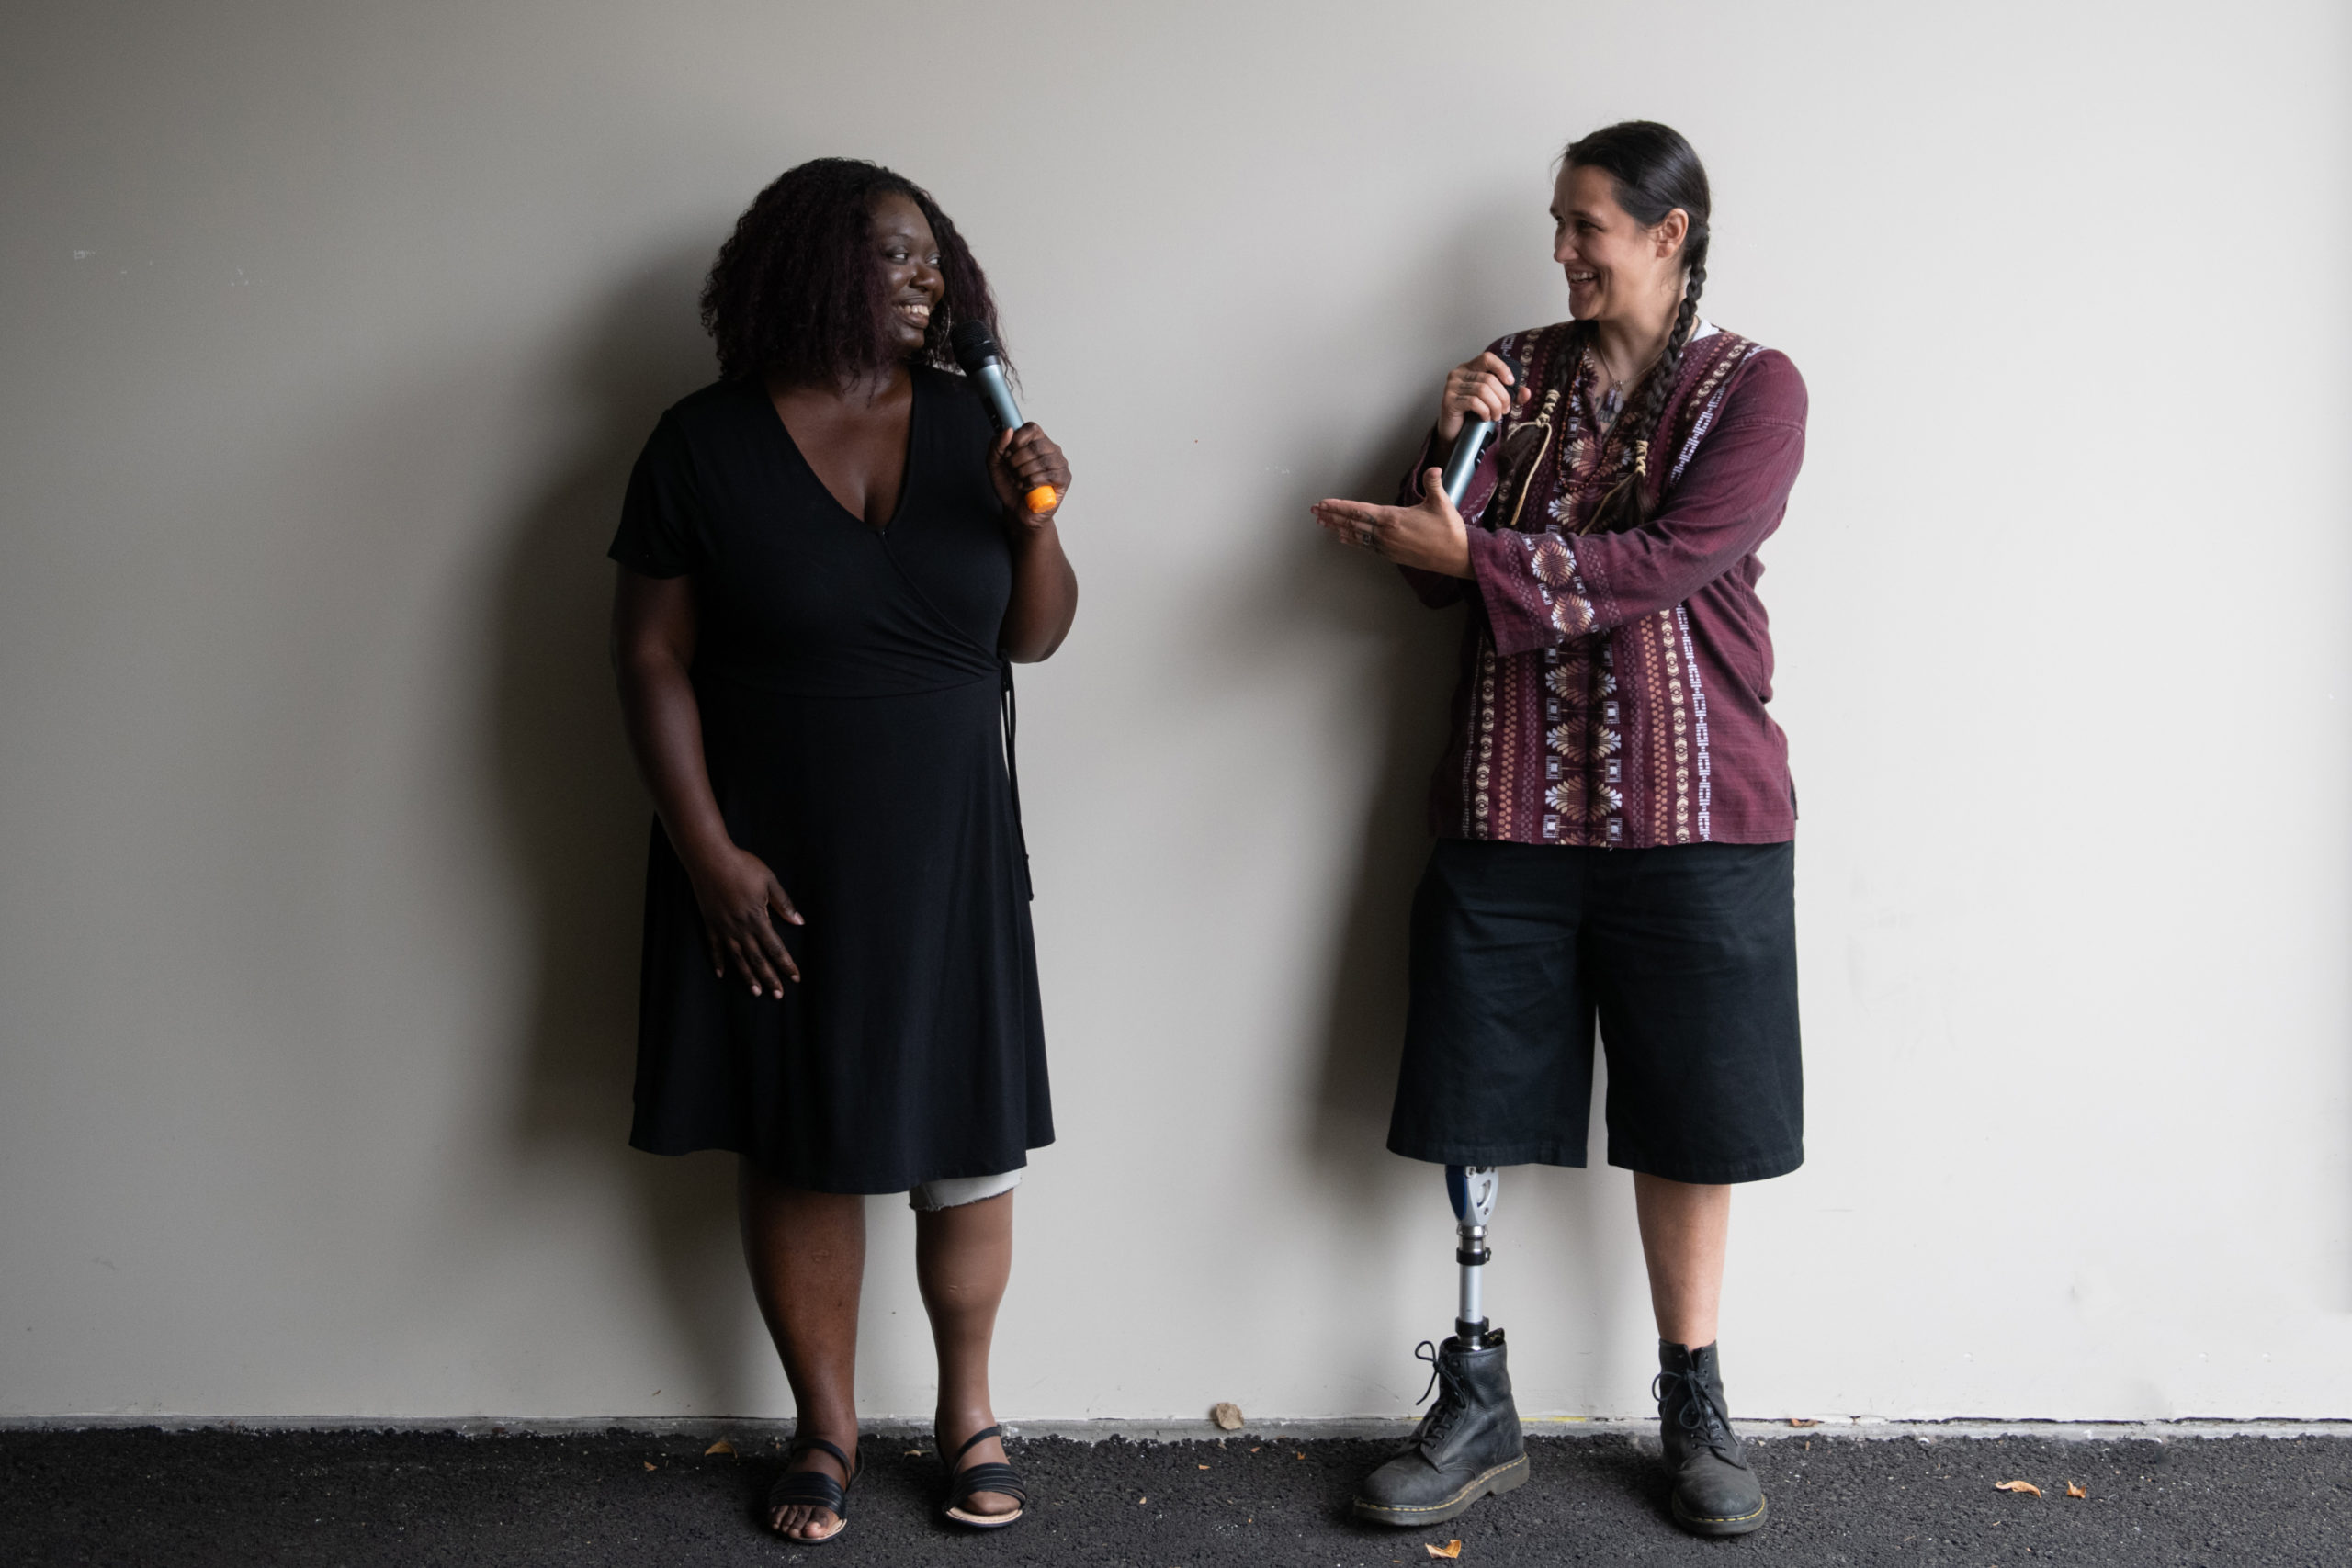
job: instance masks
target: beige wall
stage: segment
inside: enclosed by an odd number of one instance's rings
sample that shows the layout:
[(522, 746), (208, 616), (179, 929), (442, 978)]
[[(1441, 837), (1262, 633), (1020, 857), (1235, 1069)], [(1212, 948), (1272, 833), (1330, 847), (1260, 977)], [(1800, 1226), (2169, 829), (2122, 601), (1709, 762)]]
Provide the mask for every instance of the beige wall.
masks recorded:
[[(1007, 1416), (1396, 1413), (1419, 1386), (1408, 1348), (1450, 1315), (1450, 1225), (1435, 1174), (1381, 1152), (1421, 786), (1438, 739), (1453, 628), (1307, 524), (1311, 498), (1385, 488), (1453, 359), (1565, 309), (1546, 253), (1547, 160), (1568, 135), (1635, 113), (1676, 122), (1708, 158), (1720, 202), (1708, 314), (1791, 353), (1813, 386), (1812, 450), (1767, 581), (1804, 815), (1800, 863), (1812, 1161), (1739, 1199), (1725, 1351), (1745, 1413), (2096, 1416), (2352, 1415), (2352, 1144), (2346, 811), (2347, 17), (2328, 5), (19, 5), (0, 32), (0, 1413), (647, 1416), (784, 1409), (732, 1249), (727, 1167), (624, 1149), (644, 803), (620, 746), (601, 653), (608, 536), (623, 472), (658, 410), (710, 375), (691, 299), (717, 240), (763, 180), (820, 152), (879, 157), (932, 186), (991, 268), (1031, 401), (1078, 468), (1067, 528), (1087, 597), (1067, 650), (1024, 680), (1022, 743), (1062, 1142), (1034, 1163), (1000, 1360)], [(1510, 1172), (1492, 1294), (1530, 1414), (1635, 1410), (1650, 1339), (1623, 1172)], [(877, 1199), (862, 1390), (876, 1415), (930, 1408), (904, 1208)]]

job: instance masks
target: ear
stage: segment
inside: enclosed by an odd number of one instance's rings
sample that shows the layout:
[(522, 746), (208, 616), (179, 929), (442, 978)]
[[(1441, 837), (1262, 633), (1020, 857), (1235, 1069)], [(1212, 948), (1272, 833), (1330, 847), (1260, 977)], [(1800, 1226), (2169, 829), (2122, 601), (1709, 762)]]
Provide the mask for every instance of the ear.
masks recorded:
[(1687, 236), (1690, 221), (1687, 211), (1676, 207), (1652, 230), (1657, 259), (1670, 259), (1679, 254)]

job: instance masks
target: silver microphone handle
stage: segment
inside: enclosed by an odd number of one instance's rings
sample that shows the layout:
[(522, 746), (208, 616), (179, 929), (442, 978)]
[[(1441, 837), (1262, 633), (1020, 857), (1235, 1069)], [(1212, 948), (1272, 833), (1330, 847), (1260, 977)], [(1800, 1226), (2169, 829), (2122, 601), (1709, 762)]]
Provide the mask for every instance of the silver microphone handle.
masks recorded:
[(1467, 491), (1478, 459), (1496, 428), (1495, 423), (1488, 421), (1465, 421), (1442, 472), (1442, 487), (1450, 501), (1458, 510)]
[(1001, 429), (1009, 430), (1019, 429), (1023, 423), (1003, 372), (1001, 362), (992, 357), (980, 362), (972, 373)]

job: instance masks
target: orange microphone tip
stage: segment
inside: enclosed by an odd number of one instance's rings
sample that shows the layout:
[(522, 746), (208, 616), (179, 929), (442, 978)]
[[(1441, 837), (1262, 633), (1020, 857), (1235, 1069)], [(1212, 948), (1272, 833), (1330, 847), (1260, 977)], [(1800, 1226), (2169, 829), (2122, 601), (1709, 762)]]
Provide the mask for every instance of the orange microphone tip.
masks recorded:
[(1025, 497), (1025, 503), (1032, 513), (1042, 513), (1050, 510), (1058, 502), (1058, 493), (1055, 487), (1048, 485), (1040, 485), (1028, 491)]

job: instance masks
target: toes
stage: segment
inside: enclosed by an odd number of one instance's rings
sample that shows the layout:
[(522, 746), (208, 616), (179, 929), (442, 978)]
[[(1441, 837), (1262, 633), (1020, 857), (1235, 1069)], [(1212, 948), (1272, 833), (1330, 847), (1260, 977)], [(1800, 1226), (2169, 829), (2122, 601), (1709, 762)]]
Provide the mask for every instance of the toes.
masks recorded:
[(771, 1527), (778, 1533), (793, 1539), (810, 1539), (809, 1532), (811, 1527), (819, 1523), (820, 1517), (817, 1511), (805, 1505), (792, 1505), (774, 1511), (771, 1516)]
[(804, 1505), (796, 1505), (772, 1511), (770, 1517), (771, 1528), (776, 1532), (790, 1539), (813, 1541), (828, 1539), (840, 1527), (840, 1521), (830, 1510), (816, 1508)]

